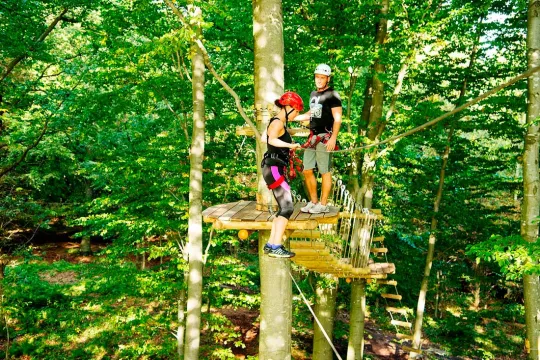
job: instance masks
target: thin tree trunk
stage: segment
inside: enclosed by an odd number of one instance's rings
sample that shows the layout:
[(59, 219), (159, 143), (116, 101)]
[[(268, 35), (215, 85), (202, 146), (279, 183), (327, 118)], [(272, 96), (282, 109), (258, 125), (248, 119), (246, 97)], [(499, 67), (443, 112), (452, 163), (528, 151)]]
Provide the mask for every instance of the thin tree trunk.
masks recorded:
[[(64, 15), (68, 12), (69, 9), (64, 8), (51, 23), (47, 28), (40, 36), (36, 41), (34, 46), (44, 41), (45, 39), (62, 19)], [(28, 52), (20, 55), (15, 58), (6, 66), (6, 70), (4, 74), (0, 78), (0, 83), (11, 73), (18, 63), (25, 59), (28, 55)], [(33, 51), (34, 49), (32, 46), (29, 50), (29, 52)]]
[[(205, 68), (203, 55), (199, 47), (192, 44), (192, 86), (193, 108), (193, 132), (190, 153), (190, 179), (188, 233), (189, 245), (188, 249), (189, 257), (189, 271), (185, 347), (184, 351), (186, 360), (197, 360), (199, 356), (203, 277), (203, 246), (202, 213), (203, 168), (205, 124), (205, 97), (204, 90)], [(196, 19), (201, 16), (201, 10), (194, 6), (189, 8), (193, 18)], [(200, 22), (193, 26), (197, 37), (201, 35)]]
[(351, 292), (350, 326), (349, 329), (349, 340), (346, 360), (359, 360), (363, 359), (364, 345), (364, 322), (366, 311), (365, 280), (363, 279), (356, 279), (352, 281)]
[[(359, 359), (363, 358), (364, 338), (365, 302), (365, 283), (362, 279), (352, 282), (351, 307), (351, 313), (347, 356), (347, 360)], [(374, 75), (372, 81), (372, 87), (371, 106), (369, 112), (369, 118), (367, 126), (366, 133), (370, 140), (375, 140), (373, 129), (377, 129), (382, 119), (382, 113), (384, 97), (384, 84), (379, 77), (385, 70), (384, 66), (377, 57), (374, 66)], [(361, 172), (362, 182), (360, 191), (355, 194), (357, 202), (363, 207), (372, 208), (373, 186), (374, 178), (372, 173), (374, 164), (374, 160), (369, 157), (372, 152), (366, 152), (361, 167)], [(390, 0), (380, 0), (380, 17), (375, 38), (378, 51), (383, 51), (383, 47), (387, 34), (387, 18)], [(370, 90), (366, 88), (365, 98), (369, 99)], [(367, 116), (367, 112), (363, 111), (363, 116)], [(363, 109), (366, 110), (366, 104)]]
[[(457, 120), (451, 121), (447, 136), (447, 143), (442, 157), (443, 161), (441, 167), (437, 192), (434, 202), (433, 211), (433, 215), (431, 221), (430, 234), (428, 242), (428, 249), (424, 271), (424, 275), (421, 283), (417, 306), (414, 328), (413, 339), (413, 348), (420, 349), (423, 319), (429, 283), (429, 279), (431, 271), (437, 237), (437, 226), (438, 222), (437, 217), (439, 210), (442, 197), (445, 177), (445, 173), (449, 155), (451, 149), (450, 145), (452, 140)], [(469, 74), (475, 62), (480, 34), (479, 34), (472, 50), (468, 70)], [(457, 102), (459, 106), (463, 103), (467, 89), (468, 81), (467, 75), (463, 82)], [(415, 359), (418, 355), (418, 353), (411, 352), (410, 357)]]
[[(540, 213), (540, 201), (538, 191), (540, 186), (539, 171), (539, 129), (538, 120), (540, 116), (540, 74), (537, 73), (528, 78), (528, 94), (527, 129), (523, 159), (523, 173), (524, 189), (521, 222), (521, 236), (527, 241), (533, 243), (538, 242), (539, 226), (536, 220)], [(527, 337), (526, 342), (529, 360), (540, 360), (540, 354), (539, 345), (540, 335), (540, 279), (538, 274), (524, 275), (523, 280), (524, 288), (525, 317)], [(540, 66), (540, 2), (536, 0), (529, 0), (527, 45), (528, 53), (528, 69)], [(538, 262), (538, 258), (533, 260)]]
[[(290, 276), (290, 259), (273, 259), (263, 254), (262, 249), (269, 236), (269, 231), (259, 231), (259, 249), (261, 288), (259, 355), (259, 360), (284, 360), (291, 359), (292, 301), (292, 284)], [(272, 109), (274, 100), (278, 98), (283, 91), (284, 83), (284, 53), (282, 7), (282, 0), (253, 0), (254, 72), (254, 86), (255, 104), (258, 109), (257, 120), (257, 127), (261, 132), (266, 127), (269, 120), (268, 110)], [(258, 186), (257, 201), (261, 205), (271, 202), (272, 196), (265, 183), (259, 165), (257, 172)], [(258, 142), (257, 151), (257, 164), (260, 164), (263, 155), (266, 150), (266, 145)]]
[[(316, 304), (314, 308), (315, 315), (320, 322), (324, 330), (330, 339), (333, 339), (334, 320), (336, 309), (336, 302), (339, 284), (338, 279), (331, 276), (326, 277), (324, 276), (317, 282), (316, 293)], [(316, 322), (314, 324), (313, 349), (313, 359), (320, 360), (333, 360), (333, 350), (331, 346), (328, 342), (323, 332)]]

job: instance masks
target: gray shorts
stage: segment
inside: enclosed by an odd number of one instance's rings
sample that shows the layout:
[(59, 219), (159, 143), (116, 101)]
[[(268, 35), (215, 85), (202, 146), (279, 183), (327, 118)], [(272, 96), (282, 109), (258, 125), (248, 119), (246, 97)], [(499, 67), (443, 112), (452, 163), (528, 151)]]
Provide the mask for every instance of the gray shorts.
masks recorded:
[(327, 152), (326, 145), (320, 142), (316, 146), (316, 152), (311, 149), (306, 149), (304, 152), (303, 162), (304, 170), (308, 170), (313, 169), (317, 167), (319, 173), (324, 174), (330, 172), (332, 169), (332, 153)]

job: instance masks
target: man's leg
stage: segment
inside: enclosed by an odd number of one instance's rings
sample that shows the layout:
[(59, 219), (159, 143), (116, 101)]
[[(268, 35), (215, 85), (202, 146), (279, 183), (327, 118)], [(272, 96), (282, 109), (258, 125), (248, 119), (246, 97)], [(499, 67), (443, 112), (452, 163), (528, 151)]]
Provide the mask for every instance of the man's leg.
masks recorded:
[(330, 195), (332, 184), (332, 172), (328, 172), (321, 175), (322, 180), (321, 193), (321, 199), (320, 203), (323, 205), (327, 205), (329, 195)]
[(310, 170), (304, 170), (303, 172), (306, 186), (309, 198), (312, 203), (315, 204), (318, 202), (317, 185), (316, 177), (315, 177), (313, 169), (308, 169)]

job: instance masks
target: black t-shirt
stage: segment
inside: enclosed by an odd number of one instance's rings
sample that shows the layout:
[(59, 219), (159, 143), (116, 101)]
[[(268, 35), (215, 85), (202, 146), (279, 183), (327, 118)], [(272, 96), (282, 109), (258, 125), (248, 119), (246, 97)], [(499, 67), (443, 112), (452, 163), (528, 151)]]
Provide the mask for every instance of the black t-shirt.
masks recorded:
[[(267, 144), (267, 151), (264, 156), (267, 165), (286, 165), (289, 160), (289, 154), (290, 148), (276, 147), (270, 144)], [(293, 143), (292, 138), (288, 131), (286, 125), (284, 129), (285, 130), (284, 134), (277, 138), (287, 143)], [(267, 126), (270, 126), (271, 122), (275, 120), (280, 121), (278, 118), (272, 118)]]
[(329, 88), (321, 92), (313, 91), (310, 96), (310, 129), (316, 134), (331, 132), (333, 127), (334, 121), (332, 113), (332, 108), (341, 107), (342, 103), (339, 95), (333, 88)]

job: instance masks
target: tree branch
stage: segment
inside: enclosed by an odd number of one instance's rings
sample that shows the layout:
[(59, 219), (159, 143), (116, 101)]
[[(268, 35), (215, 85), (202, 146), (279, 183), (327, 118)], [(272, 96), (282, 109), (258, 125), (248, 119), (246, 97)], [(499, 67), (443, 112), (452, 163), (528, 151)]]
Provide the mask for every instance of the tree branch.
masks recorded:
[[(35, 43), (34, 45), (36, 45), (44, 41), (44, 40), (52, 31), (58, 23), (63, 19), (64, 15), (68, 12), (68, 8), (64, 8), (61, 12), (52, 22), (47, 28), (41, 35)], [(14, 58), (6, 67), (6, 71), (0, 79), (0, 83), (12, 72), (16, 65), (28, 56), (28, 51)], [(33, 51), (35, 47), (31, 46), (29, 52)]]
[[(195, 34), (192, 30), (192, 34), (193, 41), (201, 51), (203, 55), (205, 64), (208, 69), (216, 79), (235, 100), (236, 106), (239, 112), (242, 117), (253, 130), (257, 143), (260, 138), (260, 134), (256, 127), (246, 114), (241, 104), (240, 98), (236, 93), (217, 73), (214, 68), (211, 62), (208, 54), (206, 49), (204, 45), (200, 39), (196, 38)], [(186, 20), (182, 13), (175, 7), (171, 0), (164, 0), (165, 2), (171, 9), (175, 15), (177, 15), (183, 25), (188, 29), (193, 30), (189, 24)]]
[(403, 137), (411, 135), (435, 124), (485, 99), (503, 89), (519, 81), (527, 78), (540, 70), (540, 66), (532, 68), (527, 71), (492, 89), (447, 113), (417, 127), (395, 136), (386, 139), (382, 141), (373, 143), (358, 147), (333, 151), (337, 153), (354, 151), (369, 148), (396, 141)]

